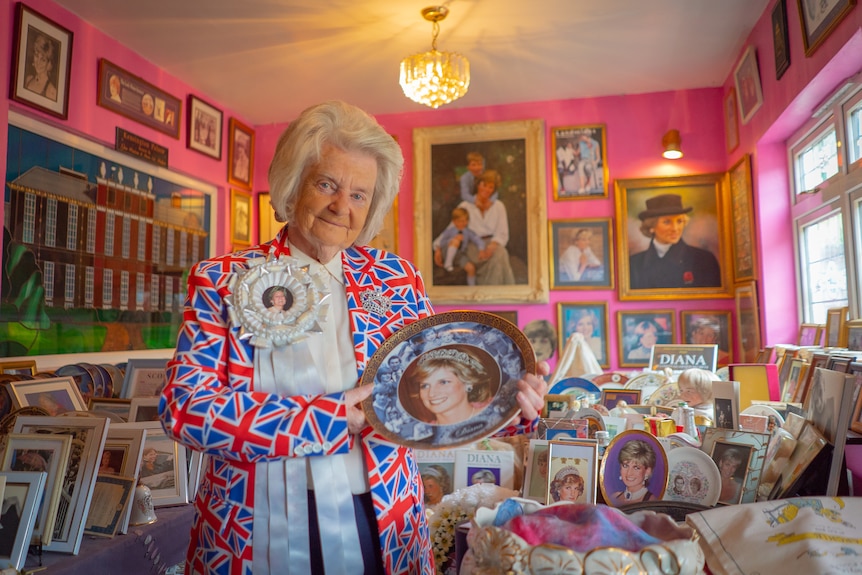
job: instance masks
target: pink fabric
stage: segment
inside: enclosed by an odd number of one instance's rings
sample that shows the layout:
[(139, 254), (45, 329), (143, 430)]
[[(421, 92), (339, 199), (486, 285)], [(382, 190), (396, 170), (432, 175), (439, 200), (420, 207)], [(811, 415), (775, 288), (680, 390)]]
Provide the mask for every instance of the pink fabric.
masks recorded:
[(623, 514), (612, 508), (602, 505), (573, 504), (552, 506), (528, 515), (517, 516), (503, 526), (534, 546), (548, 543), (564, 546), (577, 552), (586, 552), (598, 547), (616, 547), (631, 551), (637, 551), (648, 545), (659, 543), (660, 540), (648, 534), (634, 524)]

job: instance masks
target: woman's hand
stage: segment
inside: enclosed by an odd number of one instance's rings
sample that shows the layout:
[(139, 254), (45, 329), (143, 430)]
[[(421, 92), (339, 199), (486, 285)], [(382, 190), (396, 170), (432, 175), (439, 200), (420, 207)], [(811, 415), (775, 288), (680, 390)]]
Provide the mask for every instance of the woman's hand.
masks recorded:
[(525, 419), (531, 420), (537, 418), (541, 412), (544, 406), (544, 399), (549, 387), (544, 377), (550, 373), (549, 363), (542, 361), (538, 363), (539, 375), (527, 374), (517, 383), (519, 391), (517, 395), (517, 399), (521, 409), (522, 415)]
[(371, 395), (373, 385), (368, 384), (344, 391), (345, 402), (347, 410), (348, 429), (351, 434), (359, 434), (363, 428), (367, 425), (366, 417), (361, 405), (362, 401)]

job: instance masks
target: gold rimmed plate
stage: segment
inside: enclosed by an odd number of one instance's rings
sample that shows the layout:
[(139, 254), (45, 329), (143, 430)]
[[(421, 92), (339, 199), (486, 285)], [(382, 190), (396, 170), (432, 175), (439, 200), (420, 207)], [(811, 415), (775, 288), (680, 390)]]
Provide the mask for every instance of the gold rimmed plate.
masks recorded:
[(494, 314), (476, 311), (451, 311), (437, 314), (410, 324), (385, 341), (370, 360), (363, 374), (361, 383), (374, 385), (372, 394), (362, 405), (370, 425), (389, 441), (406, 446), (428, 449), (443, 449), (467, 444), (488, 436), (506, 425), (519, 411), (517, 382), (527, 373), (536, 373), (536, 360), (530, 341), (514, 324)]

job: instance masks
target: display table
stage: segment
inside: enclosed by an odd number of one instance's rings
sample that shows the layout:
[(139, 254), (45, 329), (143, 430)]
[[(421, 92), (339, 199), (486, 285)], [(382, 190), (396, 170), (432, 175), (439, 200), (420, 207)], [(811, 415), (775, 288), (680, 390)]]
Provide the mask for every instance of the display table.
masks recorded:
[[(169, 567), (184, 561), (188, 546), (194, 511), (193, 504), (156, 509), (157, 521), (151, 525), (130, 526), (127, 535), (117, 535), (111, 539), (84, 535), (78, 556), (46, 551), (42, 553), (41, 564), (44, 569), (41, 573), (53, 575), (89, 575), (101, 573), (116, 573), (126, 575), (150, 575), (164, 572)], [(31, 553), (28, 557), (25, 566), (26, 570), (38, 570), (40, 559)]]

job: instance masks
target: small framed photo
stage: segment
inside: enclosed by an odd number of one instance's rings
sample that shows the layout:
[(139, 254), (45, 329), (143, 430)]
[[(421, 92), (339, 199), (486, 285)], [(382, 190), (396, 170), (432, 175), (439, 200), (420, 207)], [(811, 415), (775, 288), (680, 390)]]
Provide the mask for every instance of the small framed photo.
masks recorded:
[(724, 112), (726, 144), (727, 153), (730, 153), (738, 147), (739, 143), (739, 120), (736, 93), (736, 89), (731, 87), (728, 93), (724, 98)]
[(229, 153), (228, 166), (228, 180), (230, 184), (251, 191), (253, 183), (253, 168), (255, 133), (252, 129), (235, 118), (231, 118), (229, 122), (229, 132), (228, 149)]
[(554, 174), (554, 200), (562, 200), (608, 197), (608, 169), (606, 157), (606, 125), (595, 125), (573, 126), (552, 128), (552, 146), (556, 163)]
[(616, 408), (620, 401), (625, 401), (627, 405), (637, 405), (641, 403), (641, 394), (642, 390), (638, 389), (616, 389), (602, 388), (601, 395), (601, 403), (609, 410)]
[(846, 347), (847, 343), (844, 339), (845, 331), (845, 325), (847, 320), (848, 306), (827, 309), (827, 318), (825, 326), (825, 347)]
[(128, 422), (132, 423), (135, 422), (159, 421), (158, 413), (159, 397), (136, 397), (131, 399), (129, 413)]
[(62, 490), (63, 482), (72, 445), (72, 437), (63, 435), (21, 434), (12, 433), (7, 436), (5, 453), (0, 464), (0, 470), (13, 471), (47, 472), (44, 494), (33, 529), (31, 545), (50, 545), (61, 499), (65, 495)]
[(783, 383), (783, 387), (782, 400), (788, 402), (793, 401), (796, 396), (798, 387), (800, 387), (800, 382), (805, 379), (809, 363), (802, 358), (794, 357), (790, 361), (790, 368), (786, 378)]
[(460, 449), (455, 451), (454, 471), (455, 477), (454, 485), (456, 489), (462, 488), (481, 483), (497, 485), (511, 489), (514, 487), (514, 451), (504, 451), (469, 449)]
[(549, 455), (548, 488), (547, 504), (563, 501), (581, 503), (595, 504), (597, 495), (597, 479), (598, 461), (597, 442), (593, 440), (582, 440), (578, 441), (550, 441), (548, 448)]
[(575, 332), (581, 333), (595, 356), (601, 367), (608, 368), (610, 364), (608, 346), (609, 334), (607, 316), (607, 302), (599, 301), (576, 302), (561, 302), (557, 304), (557, 318), (559, 333), (558, 341), (559, 349), (558, 357), (562, 357), (562, 353), (569, 338)]
[(542, 439), (530, 439), (527, 456), (523, 492), (524, 497), (544, 504), (548, 498), (549, 472), (549, 441)]
[(848, 14), (856, 4), (856, 0), (824, 0), (820, 2), (813, 2), (802, 0), (797, 0), (804, 47), (806, 57), (811, 56), (843, 18)]
[(751, 446), (726, 443), (722, 441), (715, 441), (712, 446), (711, 457), (719, 469), (721, 481), (721, 488), (718, 502), (726, 504), (740, 504), (744, 492), (743, 488), (748, 472), (753, 450)]
[(251, 194), (240, 190), (231, 189), (231, 200), (230, 223), (231, 242), (236, 247), (242, 247), (249, 246), (251, 242), (251, 221), (252, 199)]
[(738, 97), (739, 111), (742, 124), (747, 124), (763, 104), (763, 97), (755, 46), (749, 45), (734, 71), (734, 80)]
[(683, 344), (707, 345), (714, 344), (718, 346), (718, 352), (716, 360), (718, 367), (728, 366), (733, 360), (733, 350), (731, 334), (731, 311), (709, 310), (711, 311), (680, 311), (680, 320)]
[(719, 428), (731, 430), (738, 429), (739, 401), (739, 381), (714, 381), (712, 387), (713, 391), (714, 419), (714, 425)]
[(604, 500), (609, 506), (616, 507), (644, 501), (662, 499), (667, 485), (668, 468), (667, 455), (656, 437), (645, 431), (639, 430), (628, 430), (617, 435), (608, 446), (602, 460), (600, 476), (600, 486)]
[(731, 247), (733, 278), (736, 283), (757, 279), (758, 273), (756, 234), (752, 223), (755, 219), (754, 214), (753, 192), (750, 154), (745, 154), (728, 172), (731, 218)]
[(120, 397), (126, 399), (130, 399), (138, 397), (159, 397), (166, 382), (166, 373), (167, 359), (133, 358), (127, 362), (123, 384)]
[[(816, 457), (828, 444), (827, 440), (815, 427), (812, 423), (805, 421), (797, 439), (797, 444), (784, 468), (784, 473), (779, 477), (769, 495), (769, 499), (785, 498), (796, 494), (796, 487), (803, 477), (810, 474), (809, 468)], [(817, 471), (822, 473), (822, 469)]]
[(222, 150), (223, 112), (194, 95), (188, 95), (187, 147), (221, 161)]
[(116, 417), (111, 417), (112, 424), (119, 421), (124, 422), (128, 422), (131, 405), (131, 399), (111, 398), (99, 398), (91, 397), (88, 403), (88, 411), (103, 414), (109, 414)]
[[(99, 466), (97, 471), (99, 475), (117, 475), (138, 478), (147, 430), (133, 424), (119, 423), (111, 423), (106, 441), (99, 462)], [(118, 527), (118, 533), (127, 533), (132, 508), (128, 505)]]
[(23, 361), (5, 362), (0, 362), (0, 374), (5, 374), (27, 376), (34, 376), (36, 373), (36, 364), (35, 360), (27, 360)]
[(790, 66), (790, 58), (788, 32), (786, 8), (786, 0), (778, 0), (772, 11), (771, 17), (772, 23), (774, 53), (776, 80), (779, 80)]
[(18, 571), (23, 570), (35, 523), (37, 519), (39, 502), (41, 501), (47, 474), (43, 472), (0, 471), (0, 477), (5, 478), (5, 488), (0, 496), (0, 510), (2, 510), (2, 524), (5, 531), (0, 548), (0, 564)]
[(624, 367), (649, 367), (651, 358), (653, 346), (657, 344), (671, 344), (675, 339), (674, 310), (643, 310), (639, 311), (617, 311), (618, 327), (619, 366)]
[(187, 449), (167, 436), (159, 422), (139, 422), (125, 424), (127, 428), (146, 429), (146, 434), (138, 477), (138, 482), (150, 488), (154, 507), (159, 507), (188, 504), (188, 482)]
[(844, 339), (847, 349), (853, 351), (862, 351), (862, 319), (856, 319), (845, 322)]
[(557, 329), (552, 322), (546, 319), (537, 319), (529, 322), (523, 327), (523, 331), (529, 340), (535, 354), (537, 361), (546, 361), (553, 357), (557, 350)]
[(544, 407), (541, 416), (544, 418), (564, 418), (571, 411), (576, 409), (579, 403), (574, 395), (566, 394), (546, 394), (544, 397)]
[(17, 5), (12, 67), (11, 99), (64, 120), (68, 118), (69, 91), (71, 75), (73, 36), (72, 32), (28, 7), (21, 1)]
[(537, 427), (537, 438), (548, 440), (563, 440), (586, 439), (589, 437), (589, 421), (581, 419), (540, 418)]
[(823, 329), (823, 325), (819, 324), (803, 323), (800, 326), (797, 339), (797, 345), (804, 346), (817, 346), (821, 345)]
[(89, 535), (112, 538), (118, 532), (126, 513), (126, 509), (131, 509), (131, 499), (135, 484), (135, 478), (126, 476), (98, 474), (93, 490), (93, 497), (100, 505), (92, 505), (87, 515), (84, 531)]
[[(455, 449), (432, 450), (424, 449), (415, 449), (414, 453), (424, 488), (426, 505), (435, 505), (441, 502), (443, 497), (454, 492), (454, 471)], [(190, 499), (192, 486), (190, 482)]]
[[(737, 340), (741, 356), (738, 360), (745, 363), (754, 363), (761, 348), (761, 339), (757, 290), (755, 281), (750, 281), (736, 286), (734, 295), (738, 333)], [(862, 342), (862, 334), (860, 334), (860, 342)]]
[(46, 411), (49, 415), (54, 416), (73, 411), (87, 411), (86, 404), (72, 377), (66, 377), (8, 382), (14, 406), (18, 408), (30, 406), (40, 407)]
[(601, 219), (577, 219), (549, 221), (551, 264), (551, 289), (588, 289), (605, 288), (612, 289), (614, 285), (612, 257), (614, 253), (611, 222), (610, 218)]
[(751, 503), (755, 501), (767, 447), (771, 434), (732, 430), (707, 427), (705, 430), (701, 450), (710, 455), (719, 468), (722, 484), (719, 503)]

